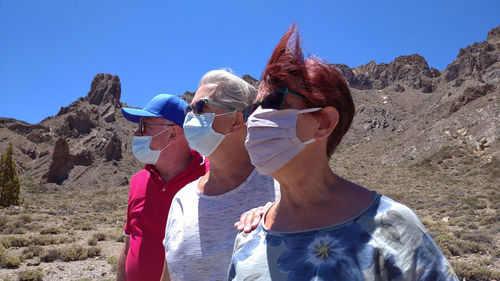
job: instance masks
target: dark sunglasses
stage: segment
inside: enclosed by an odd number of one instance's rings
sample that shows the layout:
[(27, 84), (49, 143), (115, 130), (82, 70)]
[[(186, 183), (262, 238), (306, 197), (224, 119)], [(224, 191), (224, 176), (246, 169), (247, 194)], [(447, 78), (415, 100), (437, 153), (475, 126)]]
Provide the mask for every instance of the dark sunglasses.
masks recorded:
[(171, 126), (176, 126), (173, 124), (160, 124), (148, 123), (140, 121), (139, 124), (139, 130), (142, 136), (142, 133), (143, 135), (145, 131), (147, 126), (166, 126), (170, 127)]
[(193, 113), (197, 115), (202, 114), (206, 103), (209, 103), (232, 111), (236, 111), (237, 109), (233, 107), (216, 102), (211, 100), (205, 99), (199, 99), (194, 105), (190, 105), (185, 108), (184, 112), (187, 114), (187, 113), (192, 111)]
[(262, 101), (253, 104), (247, 107), (244, 111), (244, 116), (245, 120), (260, 106), (265, 109), (272, 109), (281, 110), (285, 104), (287, 94), (291, 94), (306, 100), (308, 99), (302, 94), (291, 91), (287, 88), (285, 88), (268, 94)]

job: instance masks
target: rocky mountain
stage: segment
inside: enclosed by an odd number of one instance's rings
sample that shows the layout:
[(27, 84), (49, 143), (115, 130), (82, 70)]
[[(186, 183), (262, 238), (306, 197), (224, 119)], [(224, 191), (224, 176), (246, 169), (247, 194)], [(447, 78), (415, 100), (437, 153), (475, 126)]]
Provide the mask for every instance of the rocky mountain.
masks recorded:
[[(490, 162), (500, 157), (500, 25), (490, 31), (486, 41), (475, 43), (459, 51), (456, 59), (443, 71), (430, 67), (424, 58), (417, 54), (399, 57), (389, 64), (372, 62), (353, 68), (340, 64), (336, 64), (349, 82), (357, 109), (353, 124), (338, 152), (337, 159), (351, 154), (370, 155), (368, 161), (375, 161), (382, 165), (411, 165), (435, 159), (445, 151), (460, 151), (457, 155), (468, 153), (475, 156), (477, 164)], [(8, 118), (0, 118), (0, 151), (4, 150), (9, 141), (14, 144), (14, 155), (23, 183), (27, 188), (40, 189), (62, 186), (78, 186), (84, 188), (127, 185), (129, 177), (142, 166), (133, 158), (130, 148), (131, 137), (136, 127), (122, 117), (120, 109), (124, 104), (120, 102), (121, 88), (119, 77), (108, 74), (98, 74), (93, 80), (88, 94), (69, 105), (61, 108), (58, 114), (33, 125), (25, 122)], [(244, 79), (256, 85), (259, 81), (245, 74)], [(194, 93), (188, 91), (182, 96), (189, 100)], [(458, 156), (449, 158), (454, 161), (462, 161)]]
[(376, 64), (372, 62), (352, 69), (345, 65), (336, 65), (343, 73), (350, 84), (357, 108), (354, 124), (346, 137), (351, 142), (361, 143), (366, 142), (371, 150), (374, 143), (383, 142), (383, 151), (379, 152), (381, 163), (387, 165), (398, 165), (404, 163), (414, 163), (430, 157), (447, 149), (464, 150), (473, 153), (488, 163), (500, 156), (500, 99), (500, 26), (493, 29), (488, 33), (487, 41), (476, 43), (464, 49), (460, 49), (456, 59), (442, 72), (434, 68), (430, 68), (424, 58), (417, 54), (399, 57), (389, 64)]
[(87, 96), (79, 99), (66, 107), (62, 107), (56, 116), (49, 117), (37, 124), (33, 125), (17, 120), (6, 118), (0, 118), (0, 149), (4, 148), (9, 141), (13, 143), (15, 149), (14, 158), (17, 164), (24, 185), (33, 188), (49, 188), (55, 185), (66, 185), (90, 188), (107, 185), (118, 186), (127, 184), (130, 176), (142, 166), (133, 157), (130, 152), (130, 140), (137, 127), (122, 117), (120, 110), (124, 104), (120, 102), (121, 88), (119, 77), (108, 74), (97, 74), (93, 80)]

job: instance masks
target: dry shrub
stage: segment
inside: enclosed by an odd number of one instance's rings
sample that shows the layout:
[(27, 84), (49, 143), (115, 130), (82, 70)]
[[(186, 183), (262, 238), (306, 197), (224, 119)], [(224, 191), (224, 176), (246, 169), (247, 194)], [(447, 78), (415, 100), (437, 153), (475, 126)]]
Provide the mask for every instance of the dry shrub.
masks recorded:
[(115, 256), (111, 256), (106, 259), (107, 263), (111, 265), (113, 273), (114, 272), (116, 272), (118, 267), (118, 258)]
[(46, 227), (39, 231), (41, 235), (52, 234), (58, 234), (62, 233), (62, 229), (60, 227), (56, 226), (48, 226), (50, 227)]
[(6, 248), (15, 247), (26, 247), (30, 245), (43, 245), (41, 246), (56, 244), (60, 244), (71, 243), (75, 241), (75, 237), (61, 236), (39, 235), (31, 235), (29, 236), (5, 236), (0, 239), (0, 244)]
[[(486, 243), (481, 242), (471, 241), (460, 239), (452, 235), (440, 235), (434, 239), (436, 243), (442, 251), (445, 256), (462, 256), (465, 254), (484, 254), (488, 253), (490, 249)], [(464, 239), (471, 236), (463, 236)], [(477, 238), (478, 241), (481, 241), (482, 238)]]
[(0, 267), (3, 268), (15, 268), (19, 267), (21, 260), (20, 258), (16, 256), (12, 256), (7, 254), (2, 254), (4, 255), (0, 255)]
[(97, 241), (105, 241), (107, 236), (106, 233), (98, 232), (100, 233), (93, 234), (93, 236), (96, 240), (97, 238)]
[(20, 215), (17, 220), (24, 224), (28, 224), (32, 222), (33, 220), (33, 218), (31, 214), (27, 213), (24, 213)]
[(49, 249), (48, 251), (44, 252), (40, 259), (41, 261), (49, 263), (54, 261), (60, 259), (60, 250), (58, 249)]
[(36, 245), (29, 245), (28, 248), (24, 249), (22, 253), (22, 255), (24, 259), (28, 259), (32, 258), (36, 256), (41, 257), (45, 251), (43, 247)]
[(87, 250), (83, 247), (79, 245), (74, 245), (72, 246), (63, 248), (61, 251), (61, 260), (64, 261), (72, 261), (83, 260), (87, 258)]
[(6, 216), (1, 216), (0, 219), (0, 228), (2, 228), (7, 225), (7, 224), (9, 221), (8, 217)]
[(57, 235), (58, 236), (46, 235), (34, 235), (29, 237), (34, 245), (43, 245), (43, 246), (47, 245), (51, 245), (64, 244), (71, 243), (75, 241), (75, 238), (73, 237)]
[(31, 242), (28, 238), (21, 236), (5, 236), (0, 239), (0, 243), (6, 248), (17, 247), (25, 247), (31, 244)]
[(479, 267), (469, 262), (463, 262), (457, 261), (452, 263), (453, 267), (460, 281), (461, 279), (467, 280), (486, 281), (495, 280), (500, 280), (500, 272), (496, 272), (489, 269), (483, 267)]
[(88, 249), (87, 247), (88, 257), (91, 258), (97, 256), (99, 256), (101, 253), (101, 248), (99, 247), (89, 247)]
[(19, 272), (18, 279), (20, 281), (42, 281), (43, 275), (44, 277), (42, 270), (38, 268), (37, 269), (31, 270), (27, 270)]
[(88, 245), (91, 246), (96, 246), (98, 241), (95, 237), (91, 237), (88, 241)]
[(86, 248), (80, 245), (72, 245), (61, 249), (53, 249), (49, 250), (41, 257), (41, 261), (46, 262), (51, 262), (57, 260), (61, 260), (66, 262), (73, 261), (84, 260), (93, 257), (101, 255), (101, 249), (98, 247), (90, 247)]
[(485, 200), (480, 199), (475, 196), (468, 196), (463, 202), (473, 208), (478, 209), (484, 209), (486, 206), (487, 205)]

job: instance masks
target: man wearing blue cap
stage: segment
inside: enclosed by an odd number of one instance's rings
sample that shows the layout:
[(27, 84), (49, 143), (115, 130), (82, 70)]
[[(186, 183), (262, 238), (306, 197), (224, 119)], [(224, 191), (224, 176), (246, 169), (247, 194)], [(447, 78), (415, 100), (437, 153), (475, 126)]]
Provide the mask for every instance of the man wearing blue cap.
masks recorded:
[(140, 124), (133, 137), (132, 146), (132, 152), (137, 159), (146, 165), (144, 169), (136, 173), (131, 179), (127, 212), (127, 217), (124, 232), (128, 237), (119, 259), (118, 266), (117, 280), (159, 280), (161, 276), (164, 262), (164, 249), (162, 243), (164, 236), (166, 222), (172, 199), (181, 188), (205, 174), (208, 169), (208, 165), (199, 153), (189, 148), (182, 127), (185, 115), (184, 110), (187, 106), (186, 102), (177, 96), (165, 94), (156, 95), (143, 109), (122, 108), (122, 114), (127, 120)]

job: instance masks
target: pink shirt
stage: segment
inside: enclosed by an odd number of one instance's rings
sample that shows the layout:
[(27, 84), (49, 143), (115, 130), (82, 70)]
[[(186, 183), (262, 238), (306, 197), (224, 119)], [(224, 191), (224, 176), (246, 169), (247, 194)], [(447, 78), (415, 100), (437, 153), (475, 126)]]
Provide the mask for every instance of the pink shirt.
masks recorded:
[(192, 150), (193, 159), (185, 170), (166, 183), (161, 178), (155, 169), (153, 165), (146, 165), (144, 169), (136, 173), (132, 178), (130, 182), (130, 187), (126, 222), (124, 230), (125, 234), (129, 235), (130, 244), (127, 256), (125, 269), (126, 275), (128, 281), (140, 280), (159, 280), (161, 276), (164, 262), (164, 249), (162, 243), (164, 237), (165, 227), (171, 202), (176, 193), (187, 184), (197, 179), (206, 173), (210, 166), (200, 154)]

